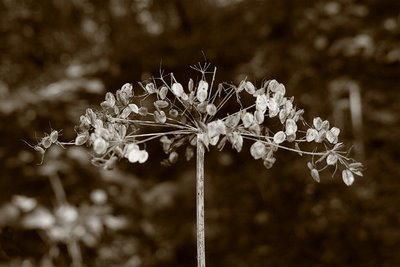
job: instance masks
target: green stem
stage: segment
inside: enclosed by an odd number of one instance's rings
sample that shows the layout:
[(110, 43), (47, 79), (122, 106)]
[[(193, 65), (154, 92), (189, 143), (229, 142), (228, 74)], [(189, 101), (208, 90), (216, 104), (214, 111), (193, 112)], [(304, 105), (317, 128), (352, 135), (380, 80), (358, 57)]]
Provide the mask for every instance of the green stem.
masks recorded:
[(197, 267), (205, 267), (205, 234), (204, 211), (204, 146), (202, 142), (199, 133), (197, 136), (197, 143), (196, 180), (196, 222), (197, 244), (197, 260), (198, 264)]

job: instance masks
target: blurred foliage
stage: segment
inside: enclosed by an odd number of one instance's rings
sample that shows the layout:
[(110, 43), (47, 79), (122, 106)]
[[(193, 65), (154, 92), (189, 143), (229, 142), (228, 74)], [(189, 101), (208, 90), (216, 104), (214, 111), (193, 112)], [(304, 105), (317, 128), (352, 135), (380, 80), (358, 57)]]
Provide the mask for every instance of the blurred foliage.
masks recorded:
[[(116, 171), (100, 171), (89, 164), (87, 153), (84, 149), (50, 150), (40, 167), (40, 157), (23, 142), (34, 143), (36, 134), (63, 127), (62, 138), (73, 138), (73, 127), (86, 107), (98, 105), (106, 89), (114, 91), (126, 82), (140, 81), (159, 74), (160, 68), (184, 81), (194, 73), (187, 73), (188, 66), (207, 60), (218, 67), (217, 79), (236, 82), (244, 76), (259, 84), (263, 78), (275, 78), (286, 85), (289, 95), (294, 95), (310, 117), (317, 115), (331, 119), (336, 118), (350, 142), (363, 142), (365, 176), (348, 189), (339, 181), (324, 177), (321, 184), (315, 184), (309, 176), (304, 162), (295, 155), (281, 152), (273, 169), (266, 171), (245, 152), (234, 156), (227, 150), (210, 152), (206, 159), (206, 206), (207, 262), (211, 266), (400, 266), (400, 221), (399, 136), (400, 28), (400, 2), (385, 0), (279, 1), (261, 0), (167, 0), (161, 1), (79, 0), (0, 0), (0, 108), (1, 126), (0, 152), (2, 172), (0, 178), (0, 266), (195, 266), (195, 223), (194, 163), (179, 162), (173, 167), (159, 167), (163, 152), (157, 143), (151, 149), (161, 157), (152, 159), (146, 166), (131, 166), (122, 162)], [(361, 89), (363, 115), (362, 136), (354, 134), (349, 108), (338, 109), (340, 99), (331, 97), (338, 80), (357, 85)], [(57, 230), (47, 227), (50, 220), (57, 221)], [(347, 98), (346, 91), (340, 98)]]

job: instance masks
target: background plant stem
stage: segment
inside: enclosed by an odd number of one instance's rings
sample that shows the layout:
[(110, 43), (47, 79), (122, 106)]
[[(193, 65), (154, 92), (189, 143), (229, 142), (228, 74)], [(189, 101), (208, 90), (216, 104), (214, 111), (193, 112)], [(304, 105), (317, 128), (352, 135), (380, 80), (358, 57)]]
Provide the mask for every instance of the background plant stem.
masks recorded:
[(204, 146), (198, 133), (197, 140), (197, 144), (196, 167), (196, 213), (197, 211), (196, 220), (197, 246), (197, 257), (198, 267), (205, 267), (205, 234), (204, 211)]

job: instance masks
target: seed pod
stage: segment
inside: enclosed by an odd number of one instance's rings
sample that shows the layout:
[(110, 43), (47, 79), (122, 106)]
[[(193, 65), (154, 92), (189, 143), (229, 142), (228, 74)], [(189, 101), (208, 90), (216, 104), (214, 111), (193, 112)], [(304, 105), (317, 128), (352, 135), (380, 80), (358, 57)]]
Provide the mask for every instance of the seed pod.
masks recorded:
[(170, 153), (168, 158), (169, 162), (173, 164), (177, 162), (178, 160), (178, 153), (174, 151)]
[(252, 158), (256, 159), (256, 160), (264, 157), (267, 151), (266, 148), (265, 144), (259, 141), (258, 141), (254, 143), (253, 144), (250, 148), (250, 154), (254, 157)]
[(236, 89), (236, 93), (239, 93), (243, 91), (245, 87), (245, 82), (243, 79), (239, 84), (237, 88)]
[(311, 171), (314, 167), (312, 163), (311, 162), (307, 162), (307, 166), (310, 170)]
[(319, 183), (320, 182), (320, 178), (319, 173), (317, 169), (313, 168), (311, 171), (311, 175), (313, 179)]
[(287, 134), (286, 139), (288, 142), (292, 142), (296, 140), (296, 133), (294, 133), (292, 134), (288, 135)]
[(50, 142), (52, 143), (56, 143), (58, 140), (58, 138), (59, 134), (57, 130), (53, 130), (50, 135), (49, 138), (50, 138)]
[(197, 111), (200, 113), (206, 113), (207, 111), (207, 107), (208, 103), (209, 102), (205, 101), (200, 103), (196, 106)]
[(242, 149), (243, 145), (243, 137), (239, 134), (237, 132), (233, 132), (232, 135), (228, 136), (228, 140), (232, 143), (233, 148), (235, 148), (239, 153)]
[(185, 93), (182, 93), (181, 98), (183, 101), (188, 101), (189, 100), (189, 96)]
[[(302, 109), (298, 109), (300, 110), (297, 110), (293, 116), (293, 120), (297, 122), (302, 116), (304, 114), (304, 110)], [(294, 110), (293, 108), (292, 111)]]
[(334, 165), (336, 164), (338, 159), (336, 155), (333, 153), (329, 153), (329, 154), (326, 159), (327, 164), (330, 165)]
[(279, 119), (282, 124), (284, 124), (287, 117), (288, 117), (288, 113), (286, 113), (286, 109), (281, 109), (279, 113)]
[(255, 123), (254, 123), (249, 127), (249, 131), (253, 133), (257, 136), (259, 136), (261, 133), (261, 128), (259, 124)]
[(81, 125), (85, 125), (86, 126), (91, 124), (91, 122), (87, 116), (83, 115), (80, 116), (80, 121)]
[(240, 112), (238, 112), (238, 113), (227, 116), (225, 120), (225, 125), (229, 128), (236, 128), (240, 121), (241, 117)]
[(158, 109), (162, 109), (168, 107), (169, 103), (166, 101), (162, 100), (158, 100), (154, 102), (154, 106)]
[(263, 162), (264, 167), (267, 169), (273, 168), (272, 167), (276, 161), (276, 158), (272, 156), (268, 157), (266, 157)]
[(180, 83), (174, 83), (171, 87), (171, 89), (175, 96), (180, 97), (182, 96), (184, 92), (183, 87)]
[(42, 138), (40, 144), (41, 145), (46, 149), (50, 147), (52, 143), (49, 136), (46, 136)]
[(322, 119), (319, 117), (317, 117), (313, 119), (313, 124), (315, 129), (318, 130), (318, 131), (322, 129)]
[(348, 169), (344, 169), (342, 172), (342, 178), (345, 184), (348, 186), (352, 185), (354, 181), (354, 176), (352, 172)]
[(75, 140), (75, 145), (79, 146), (84, 144), (88, 141), (89, 137), (89, 132), (87, 131), (79, 134), (78, 134)]
[(119, 110), (118, 106), (114, 106), (113, 110), (114, 112), (114, 114), (119, 114), (120, 112), (120, 108)]
[(217, 109), (216, 106), (212, 103), (210, 104), (208, 104), (206, 108), (206, 111), (208, 115), (213, 116), (217, 113)]
[(105, 96), (105, 100), (109, 107), (113, 108), (115, 105), (116, 100), (114, 96), (111, 92), (107, 92)]
[(279, 82), (278, 82), (274, 79), (270, 81), (269, 81), (268, 85), (267, 90), (275, 93), (277, 90), (278, 85), (279, 87)]
[(253, 121), (254, 121), (254, 117), (252, 113), (246, 112), (242, 118), (243, 124), (245, 128), (251, 127), (249, 126), (252, 125)]
[(128, 106), (131, 110), (133, 112), (136, 114), (140, 113), (139, 112), (139, 109), (137, 105), (135, 104), (129, 104)]
[(85, 116), (89, 119), (91, 125), (94, 125), (96, 120), (96, 115), (93, 111), (92, 109), (88, 108), (87, 107), (86, 112)]
[(278, 116), (279, 110), (280, 112), (279, 106), (275, 98), (270, 98), (268, 102), (269, 116), (271, 118), (276, 116), (277, 114)]
[(261, 124), (263, 123), (265, 118), (264, 113), (262, 110), (256, 110), (254, 114), (254, 122), (258, 123), (256, 124)]
[(276, 89), (276, 93), (280, 93), (283, 97), (285, 95), (286, 91), (285, 86), (281, 83), (280, 82)]
[(194, 88), (194, 83), (192, 78), (191, 77), (188, 83), (188, 86), (189, 92), (192, 92)]
[(284, 102), (284, 107), (286, 114), (290, 114), (290, 113), (293, 109), (293, 105), (292, 101), (286, 99), (285, 104)]
[(120, 90), (117, 90), (116, 95), (116, 97), (117, 101), (123, 105), (127, 105), (129, 103), (129, 99), (128, 95), (124, 92)]
[(326, 131), (323, 129), (321, 129), (318, 133), (318, 134), (315, 139), (316, 142), (318, 143), (322, 143), (325, 139), (326, 135)]
[(311, 142), (314, 141), (318, 134), (318, 131), (316, 129), (310, 128), (307, 131), (306, 136), (306, 140), (307, 142)]
[(156, 88), (154, 84), (153, 83), (150, 83), (146, 84), (145, 88), (147, 92), (147, 93), (152, 94), (156, 92)]
[(268, 104), (268, 99), (266, 95), (264, 94), (260, 95), (258, 95), (256, 99), (256, 110), (263, 111), (265, 112), (267, 108)]
[(142, 163), (146, 162), (149, 156), (147, 151), (145, 150), (141, 150), (139, 151), (139, 155), (138, 162), (141, 163)]
[(162, 144), (163, 150), (166, 154), (167, 153), (170, 151), (171, 145), (173, 142), (174, 141), (170, 139), (165, 135), (160, 138), (161, 145)]
[(277, 132), (274, 136), (273, 139), (276, 144), (280, 144), (285, 141), (286, 137), (286, 134), (282, 131)]
[(120, 118), (124, 119), (128, 118), (132, 111), (132, 109), (128, 106), (124, 108), (122, 112), (119, 116)]
[(340, 129), (336, 128), (337, 127), (333, 127), (328, 131), (326, 133), (326, 139), (332, 144), (336, 144), (338, 141), (338, 136), (340, 132)]
[(328, 131), (330, 127), (330, 124), (328, 120), (324, 120), (322, 123), (321, 128), (322, 129), (326, 131)]
[(359, 162), (352, 162), (354, 163), (350, 163), (349, 166), (351, 168), (363, 168), (363, 164)]
[(173, 118), (177, 118), (179, 116), (179, 112), (175, 109), (170, 109), (169, 111), (169, 115)]
[(211, 137), (213, 138), (209, 137), (209, 144), (213, 146), (214, 146), (218, 143), (219, 139), (219, 135), (215, 135), (217, 136)]
[(155, 121), (159, 123), (165, 123), (167, 119), (166, 115), (164, 111), (160, 110), (161, 111), (154, 111), (154, 113)]
[(96, 138), (94, 141), (93, 145), (93, 149), (97, 155), (102, 155), (106, 152), (108, 147), (108, 143), (102, 138)]
[(295, 134), (297, 131), (297, 127), (298, 129), (296, 122), (292, 119), (287, 119), (286, 122), (286, 132), (285, 130), (287, 136)]
[(245, 88), (246, 92), (252, 95), (255, 93), (255, 87), (250, 81), (246, 81), (245, 84)]
[(129, 83), (125, 83), (121, 88), (121, 92), (122, 92), (129, 98), (133, 96), (133, 85)]
[(164, 100), (166, 97), (168, 92), (168, 88), (166, 86), (162, 86), (159, 91), (158, 93), (161, 100)]
[(139, 114), (142, 116), (146, 116), (148, 113), (148, 109), (145, 107), (140, 107), (138, 111), (138, 115)]
[(336, 136), (338, 136), (340, 133), (340, 129), (336, 127), (333, 127), (329, 130)]
[(186, 147), (185, 156), (187, 161), (188, 161), (193, 158), (195, 154), (194, 150), (192, 146), (188, 146)]
[(199, 83), (197, 90), (196, 96), (200, 103), (204, 102), (207, 98), (208, 94), (208, 83), (206, 81), (202, 80)]

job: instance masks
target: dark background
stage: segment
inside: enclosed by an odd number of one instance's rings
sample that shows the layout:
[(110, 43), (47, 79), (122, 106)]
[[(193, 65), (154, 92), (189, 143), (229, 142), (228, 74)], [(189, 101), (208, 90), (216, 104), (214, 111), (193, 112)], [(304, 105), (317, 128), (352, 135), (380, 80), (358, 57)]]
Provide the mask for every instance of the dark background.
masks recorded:
[[(228, 148), (220, 152), (213, 150), (206, 155), (206, 244), (207, 266), (378, 266), (389, 267), (400, 266), (400, 166), (399, 90), (400, 72), (400, 2), (391, 0), (285, 1), (259, 0), (144, 0), (138, 1), (104, 0), (0, 0), (0, 7), (0, 191), (0, 266), (192, 266), (196, 265), (195, 228), (195, 164), (181, 159), (171, 168), (158, 165), (164, 156), (156, 142), (148, 163), (138, 166), (121, 162), (115, 171), (102, 171), (91, 165), (85, 148), (62, 149), (55, 147), (47, 152), (43, 165), (38, 166), (41, 157), (21, 140), (33, 143), (51, 129), (63, 129), (61, 140), (74, 139), (73, 128), (87, 107), (97, 107), (107, 90), (113, 92), (126, 82), (137, 82), (159, 74), (160, 68), (175, 75), (183, 84), (199, 75), (189, 67), (205, 60), (218, 68), (217, 80), (237, 83), (245, 77), (259, 85), (263, 79), (276, 79), (286, 85), (288, 95), (294, 95), (297, 106), (306, 109), (305, 119), (321, 116), (342, 128), (341, 137), (346, 143), (355, 144), (354, 155), (366, 165), (365, 174), (350, 187), (344, 185), (339, 175), (332, 179), (328, 173), (318, 185), (310, 176), (304, 159), (295, 154), (279, 152), (277, 162), (271, 170), (265, 170), (260, 161), (253, 161), (246, 148), (240, 155)], [(64, 190), (70, 207), (79, 215), (72, 221), (57, 219), (62, 231), (74, 237), (69, 240), (54, 238), (44, 219), (56, 215)], [(358, 88), (361, 94), (362, 120), (352, 119), (346, 89), (354, 93)], [(26, 196), (34, 208), (21, 211), (21, 196)], [(58, 181), (62, 183), (62, 189), (55, 189)], [(344, 90), (336, 99), (333, 94)]]

